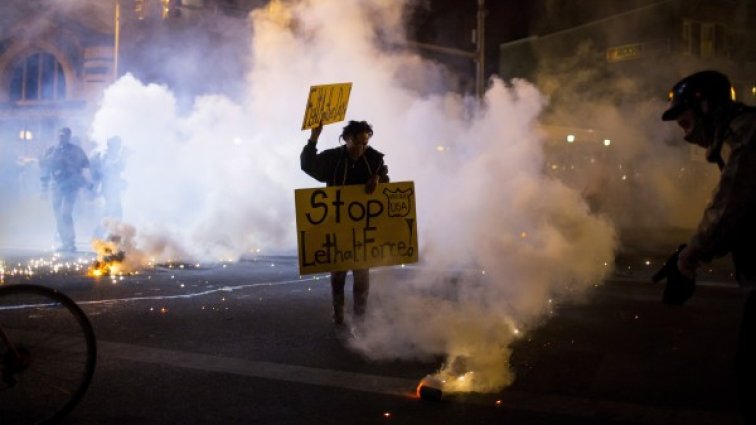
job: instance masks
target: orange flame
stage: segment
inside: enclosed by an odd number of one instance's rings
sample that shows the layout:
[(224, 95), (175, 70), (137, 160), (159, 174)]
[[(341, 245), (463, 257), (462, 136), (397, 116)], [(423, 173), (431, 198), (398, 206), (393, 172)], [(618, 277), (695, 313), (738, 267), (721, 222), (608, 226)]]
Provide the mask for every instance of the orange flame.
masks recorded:
[(92, 241), (92, 245), (97, 255), (97, 259), (88, 267), (87, 275), (91, 277), (98, 278), (104, 276), (116, 276), (123, 273), (122, 263), (125, 257), (125, 253), (119, 249), (116, 241), (110, 240), (105, 241), (96, 239)]

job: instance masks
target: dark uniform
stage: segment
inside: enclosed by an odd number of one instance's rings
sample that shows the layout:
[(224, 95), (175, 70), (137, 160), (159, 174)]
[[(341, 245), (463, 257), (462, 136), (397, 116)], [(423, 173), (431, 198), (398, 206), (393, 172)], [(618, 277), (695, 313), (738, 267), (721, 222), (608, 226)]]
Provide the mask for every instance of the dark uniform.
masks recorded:
[(71, 252), (76, 251), (75, 242), (75, 233), (72, 213), (77, 197), (79, 189), (89, 184), (82, 174), (83, 169), (89, 167), (89, 162), (85, 153), (79, 146), (70, 143), (70, 129), (61, 130), (59, 143), (46, 151), (40, 160), (42, 189), (45, 193), (50, 186), (52, 193), (52, 205), (56, 220), (57, 230), (61, 242), (60, 251)]
[(103, 152), (99, 152), (92, 156), (91, 163), (91, 171), (93, 183), (99, 194), (103, 196), (105, 203), (105, 209), (104, 214), (105, 218), (117, 219), (121, 220), (123, 213), (121, 198), (121, 194), (126, 186), (126, 181), (123, 179), (122, 174), (125, 168), (125, 159), (122, 151), (120, 138), (114, 137), (107, 141), (107, 149)]
[(707, 149), (710, 161), (719, 163), (721, 170), (721, 177), (696, 232), (692, 237), (688, 245), (695, 260), (706, 262), (731, 252), (736, 270), (738, 282), (742, 285), (752, 286), (756, 284), (756, 109), (746, 107), (741, 104), (734, 104), (722, 119), (723, 123), (716, 132), (713, 144)]
[[(329, 149), (317, 154), (316, 142), (308, 141), (300, 156), (302, 170), (315, 179), (330, 186), (355, 185), (365, 185), (370, 178), (377, 174), (381, 183), (389, 182), (387, 169), (384, 165), (383, 154), (368, 146), (362, 156), (354, 160), (349, 157), (346, 146)], [(369, 287), (369, 269), (352, 270), (354, 280), (353, 293), (353, 312), (356, 318), (363, 316), (366, 310)], [(338, 324), (343, 323), (344, 289), (347, 271), (331, 272), (332, 297), (334, 312), (334, 321)]]
[[(756, 283), (756, 110), (736, 104), (723, 120), (709, 154), (716, 160), (720, 155), (721, 177), (696, 232), (688, 244), (694, 261), (707, 262), (716, 257), (731, 253), (735, 268), (737, 282), (742, 286), (753, 287)], [(756, 291), (751, 290), (746, 301), (741, 325), (736, 364), (740, 404), (749, 424), (756, 424), (756, 338)], [(721, 149), (721, 154), (716, 153), (716, 149)]]
[[(670, 93), (670, 105), (661, 118), (668, 121), (676, 120), (686, 132), (685, 139), (706, 149), (707, 160), (718, 165), (721, 171), (721, 176), (696, 231), (679, 255), (678, 269), (694, 272), (699, 264), (731, 253), (736, 272), (736, 280), (741, 286), (754, 287), (756, 283), (756, 109), (734, 101), (731, 94), (731, 86), (728, 77), (715, 71), (703, 71), (687, 77), (676, 84)], [(740, 408), (746, 423), (756, 425), (756, 291), (751, 290), (746, 301), (740, 331), (736, 364)]]

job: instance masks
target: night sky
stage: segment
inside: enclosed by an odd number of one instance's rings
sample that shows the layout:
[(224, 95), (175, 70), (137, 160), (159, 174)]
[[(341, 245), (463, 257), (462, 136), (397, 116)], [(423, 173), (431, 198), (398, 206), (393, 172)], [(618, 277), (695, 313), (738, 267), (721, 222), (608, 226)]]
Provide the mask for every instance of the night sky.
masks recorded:
[[(435, 44), (471, 51), (476, 48), (471, 33), (476, 26), (477, 0), (427, 0), (419, 5), (411, 15), (409, 35), (419, 42)], [(486, 26), (486, 74), (490, 75), (498, 70), (498, 43), (517, 39), (528, 36), (531, 20), (532, 2), (519, 0), (488, 0), (486, 6), (487, 11)], [(429, 53), (428, 55), (460, 72), (469, 73), (474, 72), (474, 64), (469, 60), (441, 54)]]

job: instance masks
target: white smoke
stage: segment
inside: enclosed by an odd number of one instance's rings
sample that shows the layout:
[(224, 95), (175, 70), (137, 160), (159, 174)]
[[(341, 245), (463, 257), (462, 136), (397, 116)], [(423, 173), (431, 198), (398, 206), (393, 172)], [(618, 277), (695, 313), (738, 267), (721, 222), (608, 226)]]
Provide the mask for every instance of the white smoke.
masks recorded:
[[(586, 205), (578, 193), (543, 175), (540, 137), (534, 130), (535, 120), (542, 104), (541, 96), (528, 83), (515, 81), (511, 88), (495, 80), (486, 97), (485, 106), (469, 119), (445, 115), (451, 126), (450, 133), (433, 140), (453, 144), (443, 161), (426, 165), (427, 179), (418, 184), (419, 224), (427, 220), (420, 233), (423, 243), (424, 269), (438, 271), (423, 273), (397, 293), (380, 292), (365, 337), (356, 341), (355, 346), (372, 357), (391, 358), (395, 356), (428, 357), (442, 352), (448, 356), (446, 366), (439, 376), (447, 391), (492, 391), (510, 383), (512, 379), (508, 369), (509, 344), (548, 311), (554, 301), (582, 294), (609, 271), (616, 242), (612, 226), (601, 218), (589, 215)], [(443, 110), (430, 101), (423, 105), (438, 114)], [(423, 197), (425, 191), (433, 196)], [(372, 286), (380, 291), (380, 284)]]
[[(368, 120), (376, 129), (371, 144), (385, 154), (392, 180), (415, 180), (422, 268), (430, 271), (387, 294), (376, 283), (365, 335), (354, 347), (373, 358), (424, 357), (445, 353), (448, 358), (446, 374), (463, 376), (464, 385), (448, 385), (448, 389), (490, 391), (512, 382), (507, 363), (510, 342), (540, 319), (552, 300), (578, 294), (602, 279), (611, 263), (616, 240), (611, 224), (591, 214), (578, 193), (543, 174), (542, 141), (535, 127), (545, 100), (529, 82), (492, 80), (483, 102), (456, 94), (422, 94), (429, 92), (443, 93), (443, 71), (411, 53), (386, 49), (402, 38), (404, 3), (393, 0), (295, 0), (275, 2), (251, 14), (253, 54), (244, 103), (236, 103), (220, 95), (199, 96), (189, 112), (180, 112), (175, 97), (167, 87), (142, 83), (127, 74), (107, 90), (92, 126), (91, 136), (100, 142), (117, 133), (129, 152), (125, 177), (129, 185), (124, 194), (124, 221), (137, 227), (136, 239), (145, 246), (154, 238), (166, 238), (198, 258), (226, 258), (250, 251), (293, 252), (296, 245), (293, 204), (293, 188), (318, 186), (299, 169), (299, 154), (308, 134), (299, 131), (309, 85), (350, 81), (353, 85), (347, 119)], [(337, 144), (338, 125), (325, 128), (319, 147), (324, 150)]]
[[(649, 87), (669, 87), (678, 75), (672, 71), (676, 61), (659, 65), (659, 75), (624, 75), (607, 67), (604, 50), (598, 50), (589, 40), (577, 45), (571, 58), (560, 61), (557, 55), (543, 54), (535, 78), (542, 91), (556, 99), (550, 106), (546, 119), (549, 123), (592, 130), (595, 140), (579, 140), (569, 147), (562, 138), (556, 144), (564, 145), (561, 152), (550, 152), (549, 160), (567, 167), (566, 171), (554, 173), (569, 185), (592, 196), (598, 210), (609, 217), (619, 229), (637, 233), (639, 228), (693, 229), (700, 219), (701, 212), (716, 182), (718, 171), (716, 167), (704, 162), (703, 149), (696, 152), (701, 156), (693, 160), (696, 151), (682, 141), (682, 134), (677, 124), (660, 121), (661, 112), (665, 109), (663, 89), (654, 95), (649, 93)], [(663, 241), (657, 236), (647, 235), (668, 249), (677, 245), (684, 240)], [(601, 146), (603, 139), (610, 139), (610, 146)], [(674, 238), (680, 235), (664, 235), (663, 239)], [(594, 158), (589, 164), (587, 156)]]

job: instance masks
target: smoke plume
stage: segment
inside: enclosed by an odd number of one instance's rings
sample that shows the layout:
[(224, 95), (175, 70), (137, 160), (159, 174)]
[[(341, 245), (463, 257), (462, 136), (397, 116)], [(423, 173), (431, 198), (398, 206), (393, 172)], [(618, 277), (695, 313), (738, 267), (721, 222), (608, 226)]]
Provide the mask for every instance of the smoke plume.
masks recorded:
[[(120, 133), (133, 149), (131, 163), (145, 163), (127, 174), (131, 185), (145, 193), (128, 192), (125, 204), (136, 210), (129, 217), (139, 227), (183, 236), (184, 244), (199, 255), (229, 255), (257, 248), (287, 250), (294, 246), (291, 189), (316, 185), (299, 171), (297, 156), (307, 136), (297, 130), (309, 84), (346, 81), (354, 82), (348, 117), (369, 120), (375, 127), (374, 147), (386, 153), (392, 179), (416, 181), (423, 272), (410, 282), (389, 292), (376, 285), (364, 337), (353, 346), (372, 358), (425, 358), (444, 353), (448, 362), (439, 375), (448, 390), (495, 391), (513, 380), (508, 370), (509, 344), (542, 317), (553, 301), (580, 294), (603, 277), (611, 263), (615, 240), (612, 225), (589, 212), (579, 193), (543, 173), (542, 139), (535, 125), (546, 100), (529, 82), (493, 80), (483, 102), (453, 93), (444, 93), (441, 86), (428, 91), (426, 75), (438, 77), (436, 85), (444, 85), (438, 66), (408, 52), (386, 50), (386, 34), (402, 34), (402, 9), (393, 2), (374, 0), (356, 2), (275, 2), (251, 15), (253, 54), (246, 101), (239, 105), (219, 96), (200, 97), (187, 115), (179, 115), (169, 89), (124, 78), (109, 90), (92, 129), (96, 137)], [(328, 127), (321, 138), (321, 149), (335, 145), (339, 129)], [(423, 80), (424, 88), (412, 85)]]
[[(543, 134), (538, 129), (538, 118), (548, 101), (529, 81), (492, 79), (483, 101), (446, 91), (444, 68), (396, 46), (402, 43), (406, 2), (391, 0), (276, 0), (249, 15), (249, 38), (252, 58), (239, 58), (250, 64), (240, 101), (220, 94), (198, 95), (187, 109), (170, 88), (125, 75), (105, 91), (89, 135), (100, 144), (113, 135), (120, 136), (128, 153), (124, 176), (128, 184), (123, 196), (125, 228), (135, 249), (149, 257), (148, 247), (157, 240), (170, 241), (172, 255), (182, 251), (197, 259), (233, 259), (247, 252), (294, 253), (296, 244), (292, 189), (319, 186), (299, 169), (299, 154), (309, 134), (299, 131), (309, 85), (352, 81), (353, 85), (347, 119), (368, 120), (376, 132), (370, 144), (385, 155), (392, 181), (415, 180), (421, 263), (412, 280), (396, 287), (375, 283), (364, 336), (353, 344), (362, 354), (377, 359), (447, 357), (439, 377), (447, 390), (494, 391), (513, 381), (508, 368), (509, 343), (540, 321), (554, 301), (575, 297), (603, 278), (611, 267), (616, 241), (612, 224), (591, 212), (579, 192), (544, 173)], [(320, 150), (337, 146), (340, 127), (326, 126), (319, 143)], [(187, 63), (183, 72), (192, 72), (197, 64)]]

